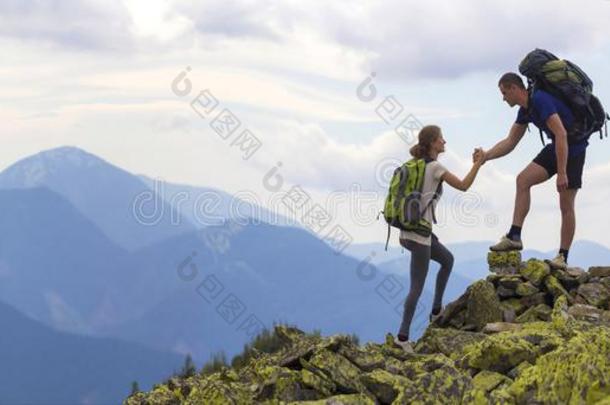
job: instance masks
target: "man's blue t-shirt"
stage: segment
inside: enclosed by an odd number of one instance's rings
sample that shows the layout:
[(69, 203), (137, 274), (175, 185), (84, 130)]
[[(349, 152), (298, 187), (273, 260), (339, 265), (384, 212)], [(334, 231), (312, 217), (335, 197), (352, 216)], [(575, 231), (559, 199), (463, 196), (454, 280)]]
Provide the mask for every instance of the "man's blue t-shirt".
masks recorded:
[[(530, 100), (532, 104), (532, 114), (529, 116), (526, 109), (522, 107), (519, 108), (516, 123), (525, 125), (531, 122), (545, 133), (549, 139), (551, 139), (554, 147), (555, 137), (551, 130), (547, 127), (546, 122), (549, 117), (557, 112), (567, 132), (572, 127), (574, 120), (574, 116), (568, 107), (564, 102), (543, 90), (536, 90), (533, 94)], [(569, 156), (573, 156), (582, 153), (586, 148), (588, 144), (588, 140), (583, 141), (569, 145)]]

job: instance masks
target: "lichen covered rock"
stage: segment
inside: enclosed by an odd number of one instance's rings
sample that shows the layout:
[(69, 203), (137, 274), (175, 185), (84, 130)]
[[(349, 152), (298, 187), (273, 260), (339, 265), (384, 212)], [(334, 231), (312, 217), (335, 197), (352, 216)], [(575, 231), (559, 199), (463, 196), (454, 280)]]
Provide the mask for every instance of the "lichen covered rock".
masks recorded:
[(598, 328), (579, 333), (556, 350), (540, 357), (534, 365), (526, 369), (507, 390), (515, 399), (519, 403), (531, 402), (550, 403), (581, 403), (592, 404), (610, 396), (610, 334), (607, 328)]
[(470, 295), (467, 304), (464, 323), (473, 326), (475, 330), (480, 330), (488, 323), (502, 321), (502, 311), (500, 306), (500, 302), (494, 288), (493, 284), (484, 280), (479, 280), (469, 287), (469, 291)]
[(610, 295), (608, 291), (605, 286), (599, 283), (585, 283), (578, 287), (577, 293), (586, 299), (589, 304), (598, 307), (605, 307), (608, 301)]
[(544, 280), (550, 273), (550, 268), (548, 264), (543, 261), (535, 259), (529, 259), (521, 269), (520, 272), (523, 276), (535, 286), (541, 286)]
[(490, 251), (488, 254), (487, 259), (490, 270), (492, 272), (500, 274), (517, 274), (521, 265), (521, 256), (520, 252), (516, 251), (502, 252), (496, 252)]

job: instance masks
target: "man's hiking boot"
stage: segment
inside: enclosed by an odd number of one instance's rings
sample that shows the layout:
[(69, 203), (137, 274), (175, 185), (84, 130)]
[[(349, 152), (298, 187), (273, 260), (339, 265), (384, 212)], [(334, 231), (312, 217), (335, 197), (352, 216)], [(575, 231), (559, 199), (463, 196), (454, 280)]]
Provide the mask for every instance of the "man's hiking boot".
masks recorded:
[(402, 341), (399, 340), (398, 337), (394, 337), (394, 344), (398, 347), (402, 349), (407, 353), (414, 353), (414, 351), (412, 345), (408, 340)]
[(545, 260), (552, 268), (557, 269), (566, 270), (567, 268), (567, 263), (564, 258), (563, 254), (559, 253), (554, 259), (550, 260)]
[(502, 251), (506, 251), (523, 250), (523, 245), (521, 240), (513, 240), (504, 235), (497, 244), (490, 246), (490, 250), (499, 252)]

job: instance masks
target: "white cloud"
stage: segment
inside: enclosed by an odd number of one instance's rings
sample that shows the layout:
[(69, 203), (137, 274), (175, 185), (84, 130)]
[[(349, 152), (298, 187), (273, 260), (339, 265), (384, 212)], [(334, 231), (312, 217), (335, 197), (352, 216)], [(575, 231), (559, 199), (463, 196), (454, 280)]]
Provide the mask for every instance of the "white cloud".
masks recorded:
[[(154, 1), (134, 0), (115, 1), (44, 2), (12, 0), (0, 4), (0, 35), (31, 40), (52, 42), (75, 49), (106, 49), (135, 52), (158, 52), (162, 50), (187, 49), (193, 45), (199, 49), (217, 50), (241, 46), (244, 53), (258, 54), (267, 61), (267, 67), (284, 65), (281, 60), (289, 59), (292, 69), (309, 68), (310, 73), (325, 75), (337, 71), (348, 62), (361, 73), (371, 68), (383, 75), (398, 80), (412, 80), (416, 77), (454, 77), (478, 71), (503, 70), (514, 65), (533, 47), (547, 47), (560, 54), (598, 49), (608, 41), (607, 21), (610, 14), (610, 4), (604, 0), (580, 3), (576, 19), (572, 0), (540, 1), (513, 0), (508, 2), (434, 0), (430, 2), (388, 0), (383, 2), (353, 1), (326, 2), (258, 1), (247, 0), (222, 2), (183, 0)], [(273, 50), (282, 50), (282, 59)]]
[(114, 49), (129, 49), (131, 45), (131, 38), (129, 34), (130, 18), (121, 1), (117, 0), (109, 0), (57, 1), (51, 2), (28, 0), (7, 0), (0, 3), (0, 36), (17, 38), (38, 43), (55, 44), (76, 50), (83, 49), (107, 50)]

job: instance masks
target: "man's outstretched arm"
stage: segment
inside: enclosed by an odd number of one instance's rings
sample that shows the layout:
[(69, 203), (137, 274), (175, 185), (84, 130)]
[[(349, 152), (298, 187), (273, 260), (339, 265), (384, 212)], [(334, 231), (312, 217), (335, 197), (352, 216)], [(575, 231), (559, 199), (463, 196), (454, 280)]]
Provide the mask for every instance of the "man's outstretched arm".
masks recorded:
[(512, 151), (520, 141), (524, 135), (526, 130), (527, 126), (522, 124), (514, 123), (511, 128), (507, 137), (499, 142), (487, 151), (484, 151), (484, 161), (495, 159), (506, 155)]

